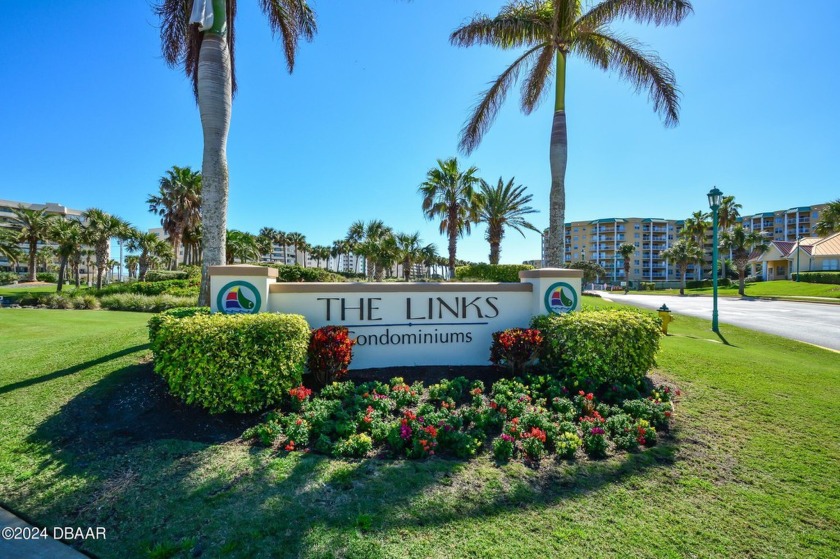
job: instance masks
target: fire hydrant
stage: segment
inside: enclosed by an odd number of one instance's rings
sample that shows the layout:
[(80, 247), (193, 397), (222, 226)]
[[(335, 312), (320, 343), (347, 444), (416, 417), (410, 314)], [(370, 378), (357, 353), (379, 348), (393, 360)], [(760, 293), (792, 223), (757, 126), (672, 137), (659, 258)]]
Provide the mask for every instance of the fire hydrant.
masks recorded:
[(661, 329), (664, 334), (668, 336), (668, 327), (669, 323), (675, 320), (666, 304), (663, 304), (661, 308), (658, 309), (658, 314), (661, 320)]

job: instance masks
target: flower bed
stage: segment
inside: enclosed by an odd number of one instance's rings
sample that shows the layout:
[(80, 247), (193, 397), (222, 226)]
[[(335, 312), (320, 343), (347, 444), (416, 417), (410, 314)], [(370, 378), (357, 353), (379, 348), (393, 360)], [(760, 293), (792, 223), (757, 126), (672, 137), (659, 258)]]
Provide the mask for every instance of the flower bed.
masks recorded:
[(314, 452), (343, 457), (370, 457), (375, 456), (420, 459), (442, 454), (467, 459), (486, 449), (500, 461), (519, 459), (534, 463), (550, 455), (570, 460), (584, 455), (598, 459), (619, 452), (636, 452), (657, 443), (658, 434), (668, 430), (673, 411), (672, 390), (664, 385), (654, 389), (648, 397), (627, 398), (625, 391), (609, 390), (598, 396), (580, 391), (575, 393), (553, 377), (528, 375), (522, 378), (498, 380), (488, 391), (483, 382), (458, 377), (427, 386), (418, 381), (408, 386), (399, 376), (387, 382), (373, 381), (356, 384), (352, 381), (336, 382), (327, 386), (317, 395), (302, 385), (288, 391), (288, 396), (281, 409), (267, 414), (264, 422), (246, 431), (242, 437), (282, 450)]

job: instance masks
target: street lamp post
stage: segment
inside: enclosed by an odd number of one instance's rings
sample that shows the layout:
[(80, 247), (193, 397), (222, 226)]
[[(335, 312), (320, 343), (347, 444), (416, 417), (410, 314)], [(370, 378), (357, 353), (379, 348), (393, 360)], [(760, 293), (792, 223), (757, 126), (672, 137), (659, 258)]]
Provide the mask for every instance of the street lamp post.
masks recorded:
[(801, 236), (799, 236), (797, 240), (796, 248), (797, 254), (797, 275), (796, 282), (800, 282), (800, 248)]
[(717, 265), (718, 259), (718, 213), (722, 200), (723, 194), (716, 186), (707, 194), (708, 198), (709, 206), (712, 211), (713, 239), (712, 269), (713, 291), (713, 303), (712, 330), (719, 334), (718, 319), (718, 269)]

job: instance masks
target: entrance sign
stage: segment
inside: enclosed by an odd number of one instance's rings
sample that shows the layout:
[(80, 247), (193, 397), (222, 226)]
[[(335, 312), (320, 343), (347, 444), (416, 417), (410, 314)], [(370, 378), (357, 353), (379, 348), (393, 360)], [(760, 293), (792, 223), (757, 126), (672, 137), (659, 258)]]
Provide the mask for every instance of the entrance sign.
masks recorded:
[(427, 365), (484, 365), (488, 363), (492, 332), (514, 327), (527, 327), (533, 315), (568, 312), (580, 309), (581, 270), (539, 269), (520, 272), (520, 283), (285, 283), (276, 281), (277, 269), (258, 266), (238, 265), (210, 267), (212, 311), (226, 313), (283, 312), (303, 315), (312, 328), (332, 325), (348, 327), (351, 337), (356, 339), (352, 368)]

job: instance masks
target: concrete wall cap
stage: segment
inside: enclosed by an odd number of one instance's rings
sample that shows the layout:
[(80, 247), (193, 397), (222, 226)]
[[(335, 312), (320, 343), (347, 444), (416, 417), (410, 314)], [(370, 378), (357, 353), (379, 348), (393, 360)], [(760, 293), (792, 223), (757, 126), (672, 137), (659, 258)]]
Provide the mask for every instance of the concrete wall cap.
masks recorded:
[(314, 283), (292, 282), (277, 282), (269, 286), (270, 293), (405, 293), (433, 293), (471, 292), (480, 293), (509, 292), (532, 292), (533, 286), (529, 283), (473, 283), (469, 282), (457, 283), (425, 283), (421, 282), (409, 283), (379, 283), (375, 282), (367, 283), (334, 283), (320, 282)]
[(208, 269), (211, 276), (238, 276), (259, 277), (278, 278), (278, 270), (274, 268), (244, 264), (237, 265), (212, 266)]
[(575, 269), (551, 268), (539, 268), (541, 269), (525, 270), (519, 272), (520, 279), (553, 278), (575, 278), (582, 279), (584, 271)]

